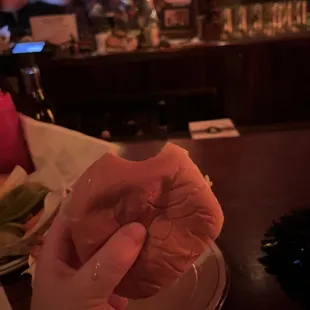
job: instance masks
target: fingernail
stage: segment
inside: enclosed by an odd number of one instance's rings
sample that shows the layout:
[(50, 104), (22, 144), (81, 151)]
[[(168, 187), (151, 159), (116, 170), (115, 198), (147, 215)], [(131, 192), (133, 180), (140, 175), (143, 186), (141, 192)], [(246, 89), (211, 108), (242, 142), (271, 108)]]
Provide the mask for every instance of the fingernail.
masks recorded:
[(140, 245), (143, 243), (146, 237), (146, 230), (144, 226), (142, 224), (134, 222), (129, 224), (123, 228), (123, 234), (130, 238), (134, 241), (135, 244)]

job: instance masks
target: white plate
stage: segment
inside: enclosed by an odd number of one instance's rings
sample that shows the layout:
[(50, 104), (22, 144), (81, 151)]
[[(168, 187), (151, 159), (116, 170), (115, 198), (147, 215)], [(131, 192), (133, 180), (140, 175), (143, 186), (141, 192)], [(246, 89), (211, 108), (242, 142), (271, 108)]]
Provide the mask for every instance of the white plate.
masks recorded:
[(141, 300), (130, 300), (127, 310), (199, 310), (217, 310), (221, 308), (227, 294), (229, 281), (228, 273), (226, 264), (220, 249), (213, 242), (209, 247), (195, 263), (191, 269), (187, 272), (176, 282), (172, 286), (149, 298)]

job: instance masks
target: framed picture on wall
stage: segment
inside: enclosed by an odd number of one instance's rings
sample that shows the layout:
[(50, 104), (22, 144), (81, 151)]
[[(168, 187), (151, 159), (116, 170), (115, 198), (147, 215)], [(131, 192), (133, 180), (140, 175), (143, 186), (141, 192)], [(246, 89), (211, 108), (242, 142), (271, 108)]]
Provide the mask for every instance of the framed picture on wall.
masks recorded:
[(197, 4), (197, 0), (155, 0), (156, 7), (158, 14), (160, 20), (161, 32), (169, 38), (188, 38), (192, 37), (196, 35), (196, 24)]
[(173, 9), (166, 9), (164, 12), (164, 24), (166, 28), (178, 28), (189, 27), (190, 25), (190, 13), (188, 9), (186, 8), (175, 8)]

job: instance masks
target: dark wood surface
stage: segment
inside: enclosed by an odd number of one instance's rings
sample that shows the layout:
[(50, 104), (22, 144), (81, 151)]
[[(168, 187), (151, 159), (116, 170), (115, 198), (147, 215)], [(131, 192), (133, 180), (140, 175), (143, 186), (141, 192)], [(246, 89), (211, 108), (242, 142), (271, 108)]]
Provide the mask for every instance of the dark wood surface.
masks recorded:
[[(310, 130), (301, 130), (303, 131), (266, 133), (258, 135), (250, 135), (239, 138), (207, 141), (175, 140), (177, 144), (189, 150), (189, 154), (199, 167), (203, 174), (208, 174), (214, 183), (214, 190), (223, 207), (225, 218), (224, 228), (220, 237), (218, 243), (224, 254), (231, 272), (231, 286), (223, 310), (262, 310), (287, 309), (294, 310), (303, 308), (288, 298), (282, 291), (275, 278), (265, 273), (264, 268), (257, 260), (262, 254), (260, 250), (260, 242), (266, 230), (271, 226), (273, 221), (291, 210), (310, 207), (310, 194), (309, 190), (310, 174), (309, 158), (310, 154), (310, 147), (308, 143), (310, 136)], [(132, 159), (140, 159), (149, 156), (149, 148), (138, 145), (128, 149), (128, 156)], [(152, 153), (159, 146), (153, 146)]]
[[(305, 129), (285, 132), (277, 132), (249, 135), (238, 138), (199, 141), (183, 140), (177, 140), (173, 142), (189, 150), (189, 154), (199, 167), (203, 174), (208, 174), (214, 183), (214, 190), (223, 207), (225, 218), (224, 227), (218, 243), (224, 254), (231, 272), (231, 286), (223, 310), (268, 310), (281, 309), (298, 310), (303, 308), (287, 297), (273, 276), (268, 275), (257, 260), (261, 255), (260, 242), (269, 226), (281, 216), (293, 209), (306, 208), (310, 207), (310, 167), (309, 163), (310, 153), (309, 141), (310, 137), (310, 130)], [(14, 310), (29, 310), (30, 294), (29, 278), (11, 275), (5, 279), (0, 279), (4, 285)], [(125, 144), (125, 158), (130, 159), (141, 160), (153, 155), (159, 150), (163, 142), (147, 142), (149, 143)]]

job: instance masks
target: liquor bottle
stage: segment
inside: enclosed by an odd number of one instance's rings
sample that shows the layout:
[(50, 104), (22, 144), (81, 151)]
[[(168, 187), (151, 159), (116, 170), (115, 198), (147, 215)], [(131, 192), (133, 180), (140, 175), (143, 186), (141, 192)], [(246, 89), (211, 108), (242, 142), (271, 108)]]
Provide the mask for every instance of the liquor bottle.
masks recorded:
[(302, 13), (301, 11), (302, 16), (301, 21), (303, 26), (307, 26), (307, 22), (308, 10), (308, 6), (307, 8), (308, 4), (307, 1), (302, 1), (301, 3), (302, 9)]
[(234, 19), (233, 17), (234, 23), (234, 29), (233, 36), (238, 39), (241, 39), (247, 32), (247, 11), (245, 6), (240, 5), (236, 5), (234, 8)]
[(251, 19), (252, 25), (252, 29), (251, 33), (253, 37), (254, 36), (260, 35), (263, 30), (263, 8), (262, 4), (258, 4), (260, 3), (252, 5), (252, 21)]
[(157, 119), (157, 123), (158, 127), (159, 135), (161, 138), (166, 139), (167, 138), (168, 130), (168, 125), (169, 121), (168, 110), (166, 101), (159, 101), (157, 104), (157, 113), (158, 118)]
[(44, 91), (41, 85), (40, 70), (35, 64), (30, 66), (23, 67), (19, 70), (21, 70), (21, 75), (24, 86), (25, 98), (23, 96), (22, 100), (26, 100), (26, 102), (30, 116), (39, 121), (50, 123), (55, 123), (55, 119), (52, 106), (45, 96)]
[(232, 9), (228, 7), (226, 8), (224, 8), (222, 13), (223, 15), (224, 24), (223, 25), (223, 31), (221, 35), (221, 39), (224, 40), (226, 40), (230, 38), (233, 32), (232, 14)]
[(128, 119), (126, 122), (126, 135), (129, 137), (139, 136), (140, 135), (139, 132), (140, 132), (139, 129), (137, 122), (135, 119)]
[(161, 130), (167, 131), (168, 127), (168, 116), (167, 105), (166, 101), (160, 101), (157, 103), (158, 109), (158, 128)]
[(293, 28), (292, 17), (292, 2), (287, 2), (286, 8), (287, 12), (287, 23), (288, 31), (293, 32), (292, 26)]
[(263, 32), (265, 36), (270, 37), (274, 35), (275, 31), (275, 26), (272, 25), (275, 23), (273, 15), (273, 4), (271, 3), (264, 3), (263, 8), (264, 15), (263, 22)]
[(125, 135), (126, 139), (128, 138), (130, 139), (134, 137), (140, 137), (144, 135), (144, 131), (141, 125), (141, 116), (138, 114), (133, 114), (129, 115), (126, 115), (124, 119), (123, 120), (123, 134)]

